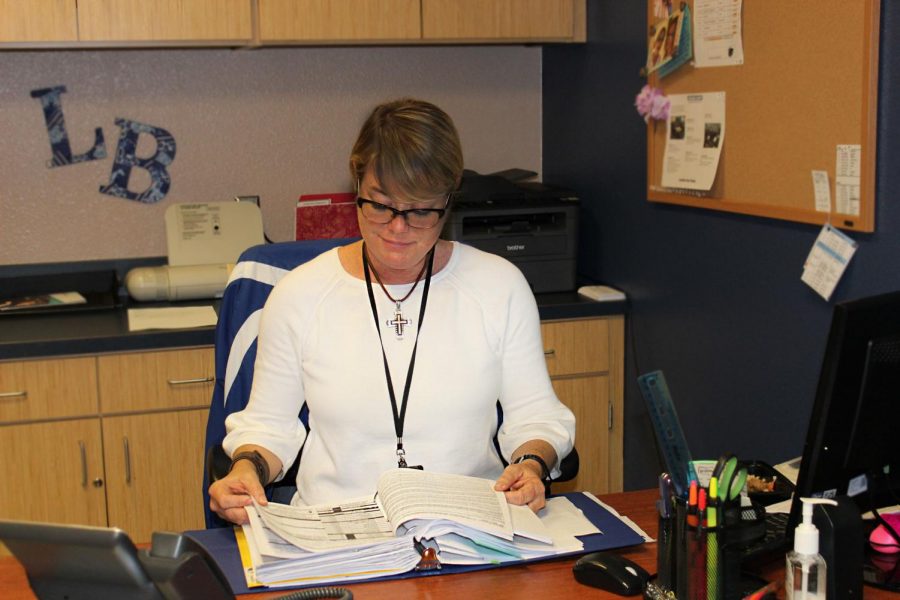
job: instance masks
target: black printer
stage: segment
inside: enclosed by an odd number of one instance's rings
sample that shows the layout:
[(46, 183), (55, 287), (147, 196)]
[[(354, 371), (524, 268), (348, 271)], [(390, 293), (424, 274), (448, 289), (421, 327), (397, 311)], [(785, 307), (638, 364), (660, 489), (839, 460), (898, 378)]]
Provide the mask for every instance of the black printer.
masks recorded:
[(480, 175), (467, 171), (463, 177), (460, 189), (454, 196), (452, 208), (442, 232), (443, 239), (455, 240), (507, 258), (521, 270), (535, 293), (570, 291), (576, 290), (576, 267), (579, 200), (571, 191), (535, 182), (515, 182), (498, 175)]

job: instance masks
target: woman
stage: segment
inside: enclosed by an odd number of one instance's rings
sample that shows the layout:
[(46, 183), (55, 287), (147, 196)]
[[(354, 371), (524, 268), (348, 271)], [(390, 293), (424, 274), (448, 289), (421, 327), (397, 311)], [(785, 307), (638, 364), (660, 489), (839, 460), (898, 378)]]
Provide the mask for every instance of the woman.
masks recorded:
[[(575, 417), (554, 395), (544, 362), (536, 303), (523, 275), (505, 259), (438, 238), (464, 167), (459, 139), (450, 117), (429, 102), (405, 99), (377, 106), (364, 125), (350, 157), (351, 174), (357, 183), (358, 219), (363, 240), (328, 252), (290, 272), (273, 290), (263, 312), (252, 391), (246, 409), (227, 418), (224, 447), (233, 460), (229, 475), (210, 486), (211, 508), (225, 519), (243, 524), (251, 496), (265, 505), (263, 486), (276, 479), (302, 448), (294, 504), (320, 504), (371, 494), (380, 472), (408, 464), (435, 471), (493, 478), (510, 503), (527, 505), (536, 511), (544, 506), (544, 481), (573, 446)], [(297, 417), (304, 401), (309, 407), (309, 434)], [(502, 453), (511, 462), (506, 468), (491, 439), (496, 431)], [(503, 424), (497, 432), (497, 399), (503, 408)]]

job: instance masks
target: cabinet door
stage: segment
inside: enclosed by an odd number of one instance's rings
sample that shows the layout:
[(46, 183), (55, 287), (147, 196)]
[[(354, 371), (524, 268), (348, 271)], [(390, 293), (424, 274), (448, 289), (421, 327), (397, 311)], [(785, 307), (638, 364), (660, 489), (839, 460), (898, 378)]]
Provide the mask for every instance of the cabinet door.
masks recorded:
[(95, 415), (98, 409), (96, 363), (93, 357), (48, 360), (20, 361), (0, 363), (0, 422), (30, 421), (51, 418)]
[(103, 417), (104, 458), (107, 476), (107, 496), (109, 524), (126, 530), (136, 543), (149, 542), (153, 531), (177, 531), (205, 528), (201, 489), (207, 410), (188, 410), (143, 415)]
[(571, 481), (553, 484), (552, 489), (554, 493), (573, 491), (589, 491), (596, 494), (620, 491), (611, 489), (609, 464), (612, 457), (610, 451), (611, 411), (609, 393), (609, 382), (606, 375), (552, 380), (553, 387), (561, 401), (572, 410), (576, 418), (576, 446), (579, 456), (580, 465), (577, 477)]
[(98, 358), (98, 365), (101, 411), (105, 414), (135, 411), (209, 406), (215, 377), (214, 362), (214, 351), (211, 347), (195, 349), (106, 355)]
[(9, 42), (62, 42), (77, 41), (76, 0), (0, 0), (0, 43)]
[(80, 41), (95, 42), (131, 41), (136, 42), (178, 42), (249, 41), (252, 37), (251, 0), (78, 0), (78, 28)]
[(2, 471), (4, 493), (0, 494), (0, 518), (44, 521), (101, 526), (106, 525), (106, 509), (99, 418), (0, 427), (0, 456), (4, 456)]
[(541, 330), (548, 370), (551, 376), (555, 376), (588, 373), (608, 373), (610, 362), (608, 320), (602, 318), (588, 319), (550, 322), (542, 323)]
[(584, 0), (422, 0), (422, 17), (423, 39), (429, 40), (538, 41), (573, 41), (580, 37), (576, 29), (576, 15), (584, 9)]
[(259, 42), (351, 42), (397, 40), (417, 40), (421, 37), (419, 0), (259, 0)]

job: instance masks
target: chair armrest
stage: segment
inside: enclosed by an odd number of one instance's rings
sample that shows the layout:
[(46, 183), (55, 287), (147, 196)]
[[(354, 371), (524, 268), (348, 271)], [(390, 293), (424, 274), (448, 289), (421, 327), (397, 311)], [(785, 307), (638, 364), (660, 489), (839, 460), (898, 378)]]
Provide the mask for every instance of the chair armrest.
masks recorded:
[(576, 449), (573, 447), (572, 451), (564, 457), (560, 463), (560, 475), (552, 480), (555, 482), (563, 482), (572, 480), (577, 476), (580, 465), (580, 460)]
[(215, 444), (207, 449), (206, 464), (207, 476), (210, 484), (226, 476), (230, 470), (231, 460), (225, 451), (221, 444)]

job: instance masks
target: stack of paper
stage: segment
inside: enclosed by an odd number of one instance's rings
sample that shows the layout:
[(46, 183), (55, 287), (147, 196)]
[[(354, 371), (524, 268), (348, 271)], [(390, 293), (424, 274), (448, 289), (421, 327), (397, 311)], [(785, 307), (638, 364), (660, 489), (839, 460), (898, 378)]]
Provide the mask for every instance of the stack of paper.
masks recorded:
[(277, 586), (357, 580), (407, 572), (416, 568), (421, 558), (420, 550), (430, 547), (436, 550), (441, 564), (485, 564), (517, 561), (579, 551), (584, 546), (575, 536), (599, 532), (567, 498), (552, 498), (539, 517), (526, 507), (507, 504), (504, 494), (493, 490), (494, 481), (463, 476), (431, 473), (413, 469), (395, 469), (382, 475), (375, 498), (357, 499), (330, 506), (296, 507), (272, 503), (248, 507), (250, 522), (243, 527), (244, 546), (242, 556), (249, 585)]

